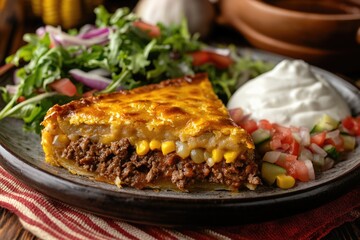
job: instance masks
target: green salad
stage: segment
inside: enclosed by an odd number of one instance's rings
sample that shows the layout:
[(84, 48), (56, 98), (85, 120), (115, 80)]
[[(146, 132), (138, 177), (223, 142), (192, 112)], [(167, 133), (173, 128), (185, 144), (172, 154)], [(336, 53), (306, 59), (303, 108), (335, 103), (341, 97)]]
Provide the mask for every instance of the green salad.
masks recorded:
[(225, 103), (241, 82), (258, 75), (270, 69), (274, 65), (239, 55), (235, 46), (228, 46), (224, 49), (214, 48), (200, 41), (198, 35), (190, 35), (185, 20), (180, 25), (166, 26), (159, 24), (155, 26), (143, 22), (127, 8), (122, 8), (111, 14), (102, 5), (95, 9), (96, 20), (94, 25), (86, 25), (79, 29), (66, 32), (57, 27), (49, 26), (40, 27), (34, 34), (24, 34), (24, 39), (27, 43), (14, 54), (6, 59), (6, 63), (16, 65), (13, 83), (0, 88), (5, 107), (0, 111), (0, 120), (6, 117), (11, 117), (23, 119), (25, 129), (39, 133), (42, 129), (40, 124), (49, 108), (56, 104), (63, 104), (72, 100), (94, 94), (107, 93), (123, 89), (129, 89), (148, 84), (157, 83), (166, 79), (180, 77), (206, 71), (216, 93)]

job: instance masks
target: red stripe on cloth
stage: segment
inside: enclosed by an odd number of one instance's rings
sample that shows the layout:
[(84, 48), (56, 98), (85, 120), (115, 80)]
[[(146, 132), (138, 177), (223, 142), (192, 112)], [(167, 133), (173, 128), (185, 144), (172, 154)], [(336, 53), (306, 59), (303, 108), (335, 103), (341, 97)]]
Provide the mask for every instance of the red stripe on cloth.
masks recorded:
[(107, 231), (102, 228), (97, 224), (90, 219), (89, 217), (75, 209), (70, 208), (69, 206), (64, 204), (60, 203), (62, 205), (61, 208), (62, 208), (70, 214), (78, 218), (90, 228), (91, 228), (96, 232), (106, 237), (114, 238), (114, 234), (113, 236), (109, 231)]
[[(90, 235), (83, 230), (79, 228), (75, 223), (74, 225), (74, 220), (69, 222), (70, 221), (64, 221), (64, 217), (69, 218), (69, 217), (63, 214), (58, 213), (66, 210), (68, 214), (74, 215), (75, 211), (69, 207), (64, 207), (67, 206), (56, 201), (51, 203), (44, 198), (41, 194), (37, 194), (31, 190), (27, 190), (31, 192), (20, 191), (20, 189), (15, 189), (13, 183), (3, 182), (8, 188), (12, 188), (15, 192), (19, 192), (23, 195), (27, 197), (31, 197), (40, 204), (55, 218), (60, 221), (67, 226), (73, 231), (78, 233), (89, 239), (93, 239), (96, 236)], [(80, 218), (85, 222), (88, 223), (88, 227), (95, 228), (103, 235), (98, 239), (102, 239), (106, 237), (115, 238), (115, 236), (109, 233), (100, 227), (83, 214), (77, 212), (76, 216)], [(123, 235), (128, 237), (131, 239), (139, 239), (129, 233), (124, 229), (117, 225), (113, 223), (113, 220), (104, 221), (113, 228), (119, 235)], [(105, 219), (99, 218), (100, 221)], [(18, 186), (22, 185), (20, 182)], [(80, 225), (84, 223), (79, 222)], [(45, 219), (48, 221), (49, 219)]]
[[(63, 212), (64, 211), (66, 211), (66, 214), (65, 212), (62, 214), (62, 218), (68, 220), (65, 222), (66, 221), (61, 221), (66, 225), (72, 224), (78, 228), (82, 235), (88, 239), (97, 240), (95, 239), (102, 240), (106, 237), (111, 238), (109, 237), (113, 237), (113, 236), (105, 234), (102, 234), (94, 232), (88, 232), (92, 230), (88, 230), (83, 227), (83, 222), (79, 221), (80, 218), (72, 217), (75, 216), (75, 212), (73, 211), (71, 212), (63, 208), (59, 208), (59, 210)], [(98, 225), (93, 224), (92, 226), (93, 228)]]
[(182, 229), (178, 231), (187, 236), (189, 236), (195, 239), (200, 240), (216, 240), (216, 238), (214, 238), (198, 231), (194, 230), (193, 230)]
[[(18, 201), (22, 203), (24, 206), (28, 208), (30, 212), (31, 212), (35, 215), (41, 220), (45, 223), (47, 224), (53, 229), (59, 232), (61, 235), (71, 239), (77, 239), (81, 240), (81, 239), (76, 237), (72, 234), (62, 229), (51, 219), (47, 216), (45, 214), (43, 210), (42, 210), (37, 206), (33, 203), (28, 201), (24, 197), (16, 196), (15, 194), (7, 193), (7, 195), (13, 199)], [(67, 226), (71, 231), (78, 232), (71, 226)]]
[[(91, 235), (81, 228), (82, 223), (78, 222), (75, 224), (74, 219), (65, 222), (63, 218), (68, 216), (61, 214), (64, 210), (69, 214), (71, 214), (78, 217), (82, 220), (87, 223), (90, 228), (98, 231), (102, 235), (98, 237), (101, 240), (105, 237), (114, 238), (114, 236), (110, 234), (106, 231), (98, 226), (97, 224), (93, 222), (86, 216), (74, 210), (59, 202), (50, 202), (42, 195), (32, 190), (20, 183), (17, 185), (20, 187), (14, 186), (11, 182), (0, 181), (5, 185), (10, 189), (11, 189), (15, 192), (20, 193), (25, 196), (31, 198), (36, 201), (40, 204), (55, 218), (60, 221), (67, 226), (71, 225), (73, 230), (80, 234), (89, 239), (94, 239), (94, 235)], [(58, 204), (62, 205), (57, 208)], [(8, 181), (14, 180), (12, 179), (8, 179)], [(24, 186), (23, 189), (20, 188)], [(73, 228), (77, 228), (78, 232), (77, 230)], [(6, 178), (1, 178), (4, 179)]]
[(120, 226), (117, 223), (116, 225), (112, 219), (103, 219), (110, 227), (116, 230), (122, 234), (126, 237), (130, 239), (137, 240), (141, 240), (139, 239), (135, 236), (134, 236), (128, 232)]
[[(230, 231), (226, 229), (210, 229), (213, 231), (220, 234), (225, 236), (233, 240), (245, 240), (258, 239), (256, 238), (251, 238), (244, 236), (242, 236), (241, 232), (240, 234), (240, 230), (238, 233), (233, 233), (233, 232), (231, 229)], [(268, 236), (270, 240), (271, 239), (273, 239), (270, 237), (271, 233), (270, 232)], [(241, 228), (240, 226), (239, 228)], [(254, 234), (253, 232), (252, 234)]]
[(178, 238), (165, 231), (159, 227), (149, 226), (143, 225), (139, 226), (139, 224), (137, 227), (143, 230), (143, 231), (157, 239), (168, 240), (177, 240)]
[[(75, 233), (82, 235), (83, 232), (76, 227), (73, 223), (69, 222), (64, 223), (62, 216), (54, 206), (50, 202), (46, 201), (44, 197), (41, 197), (41, 195), (33, 196), (35, 194), (28, 193), (24, 191), (19, 192), (18, 187), (16, 187), (4, 179), (1, 179), (1, 183), (10, 189), (14, 190), (14, 192), (23, 195), (19, 196), (13, 193), (7, 192), (6, 193), (7, 196), (20, 202), (30, 210), (34, 214), (39, 218), (50, 226), (56, 229), (62, 234), (73, 239), (75, 237), (70, 233), (65, 231), (56, 223), (50, 218), (46, 214), (50, 215), (66, 226)], [(31, 200), (35, 201), (44, 208), (44, 210), (39, 207), (34, 203)], [(84, 237), (91, 237), (90, 235)]]
[(30, 225), (35, 226), (39, 228), (43, 231), (47, 233), (55, 238), (60, 239), (64, 237), (61, 235), (56, 231), (54, 231), (46, 225), (41, 222), (38, 222), (31, 218), (27, 216), (13, 205), (7, 202), (3, 201), (0, 200), (0, 204), (2, 208), (3, 207), (16, 214), (22, 221), (26, 222)]

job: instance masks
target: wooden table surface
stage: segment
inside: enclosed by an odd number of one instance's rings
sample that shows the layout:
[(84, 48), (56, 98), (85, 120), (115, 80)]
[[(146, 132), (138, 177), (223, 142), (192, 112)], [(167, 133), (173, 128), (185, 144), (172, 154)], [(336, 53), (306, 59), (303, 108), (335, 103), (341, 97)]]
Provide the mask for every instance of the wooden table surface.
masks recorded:
[[(14, 52), (22, 43), (21, 37), (24, 32), (32, 32), (39, 24), (39, 22), (29, 22), (29, 24), (24, 26), (15, 20), (21, 20), (21, 17), (16, 18), (12, 18), (12, 28), (0, 27), (0, 35), (2, 39), (0, 41), (0, 63), (3, 62), (4, 56)], [(0, 239), (7, 239), (30, 240), (39, 239), (28, 231), (24, 229), (18, 219), (18, 217), (6, 209), (0, 208)], [(330, 232), (324, 239), (325, 240), (360, 239), (360, 217), (352, 223), (346, 223)], [(21, 11), (16, 6), (15, 1), (7, 1), (13, 4), (14, 11), (17, 16), (21, 15)], [(240, 42), (244, 40), (235, 32), (230, 32), (232, 39), (241, 39)], [(360, 75), (352, 75), (353, 80), (359, 79)], [(135, 1), (130, 1), (130, 5), (133, 6)], [(6, 15), (0, 13), (0, 19)], [(356, 81), (356, 85), (360, 86), (360, 81)], [(4, 45), (8, 45), (5, 48)]]

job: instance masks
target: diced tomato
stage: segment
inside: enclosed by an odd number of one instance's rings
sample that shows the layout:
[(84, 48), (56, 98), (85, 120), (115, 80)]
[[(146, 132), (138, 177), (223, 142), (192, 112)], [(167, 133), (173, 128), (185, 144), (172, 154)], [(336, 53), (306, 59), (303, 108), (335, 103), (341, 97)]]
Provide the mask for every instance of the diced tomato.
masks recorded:
[(210, 61), (210, 57), (208, 52), (206, 51), (196, 51), (189, 54), (192, 56), (193, 62), (192, 61), (193, 66), (200, 66), (206, 63), (209, 63)]
[(310, 138), (310, 142), (313, 143), (317, 144), (318, 146), (323, 147), (325, 142), (326, 136), (326, 132), (324, 131), (319, 133), (313, 134)]
[(161, 34), (160, 28), (158, 26), (146, 23), (142, 21), (135, 21), (134, 23), (133, 21), (133, 26), (134, 26), (139, 29), (143, 31), (148, 33), (149, 36), (155, 38), (160, 36)]
[(20, 103), (26, 100), (27, 99), (23, 96), (22, 96), (18, 97), (18, 98), (16, 102), (19, 103)]
[(53, 82), (49, 85), (52, 89), (61, 94), (71, 97), (75, 95), (77, 91), (76, 86), (67, 78), (62, 78), (64, 79), (57, 80)]
[(287, 152), (292, 155), (298, 156), (300, 151), (300, 145), (294, 138), (294, 140), (290, 145), (289, 150)]
[(290, 128), (284, 127), (277, 124), (273, 124), (273, 128), (275, 129), (275, 135), (281, 139), (282, 143), (292, 144), (293, 138), (292, 133)]
[(274, 124), (270, 125), (270, 123), (265, 120), (262, 120), (261, 124), (259, 121), (259, 127), (271, 128), (269, 127), (272, 126), (273, 128), (272, 130), (273, 132), (270, 143), (270, 148), (273, 150), (277, 150), (293, 155), (298, 156), (299, 154), (300, 149), (300, 145), (298, 141), (294, 138), (291, 128), (284, 127), (277, 124)]
[(272, 124), (267, 120), (265, 119), (261, 119), (263, 120), (260, 120), (258, 124), (260, 126), (258, 127), (266, 130), (272, 130), (273, 128)]
[(193, 66), (199, 66), (203, 65), (207, 63), (212, 64), (216, 67), (220, 69), (225, 69), (229, 67), (233, 62), (233, 61), (230, 56), (229, 56), (218, 54), (214, 52), (203, 50), (199, 50), (201, 51), (197, 51), (190, 53), (193, 59)]
[(301, 181), (306, 182), (310, 180), (309, 173), (309, 171), (304, 162), (302, 161), (297, 160), (295, 164), (295, 170), (296, 168), (295, 175), (293, 177), (300, 180)]
[(287, 170), (287, 174), (301, 181), (305, 182), (310, 180), (309, 173), (309, 171), (304, 162), (302, 161), (297, 160), (297, 157), (293, 155), (283, 153), (281, 158), (276, 162), (274, 163), (286, 169)]
[(253, 133), (254, 131), (258, 129), (257, 123), (253, 120), (249, 119), (251, 120), (247, 120), (240, 122), (240, 126), (246, 130), (249, 134)]
[(270, 148), (273, 150), (277, 150), (281, 148), (282, 146), (281, 139), (277, 138), (272, 138), (270, 141)]
[(83, 92), (83, 97), (88, 97), (93, 96), (94, 93), (98, 91), (99, 90), (94, 89), (89, 91), (88, 91), (84, 93)]
[(360, 136), (360, 117), (353, 117), (349, 116), (342, 120), (342, 124), (343, 126), (351, 135)]
[(209, 52), (210, 59), (213, 64), (218, 68), (220, 69), (224, 69), (228, 68), (232, 63), (233, 65), (233, 61), (230, 56), (225, 55), (221, 55), (213, 52)]
[(334, 146), (338, 152), (343, 152), (344, 150), (344, 139), (341, 137), (340, 137), (336, 139), (336, 142), (335, 139), (330, 139), (332, 138), (326, 139), (324, 144), (330, 144)]

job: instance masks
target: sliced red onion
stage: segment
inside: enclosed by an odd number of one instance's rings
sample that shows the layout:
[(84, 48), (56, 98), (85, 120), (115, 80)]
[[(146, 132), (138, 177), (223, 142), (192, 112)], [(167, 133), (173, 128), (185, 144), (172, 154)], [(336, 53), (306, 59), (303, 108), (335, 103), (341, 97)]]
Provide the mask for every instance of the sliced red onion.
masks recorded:
[(311, 143), (310, 145), (310, 149), (315, 153), (319, 154), (320, 156), (325, 157), (327, 154), (327, 152), (322, 148), (316, 144), (315, 143)]
[(264, 161), (271, 163), (274, 163), (279, 160), (280, 156), (281, 156), (281, 152), (277, 151), (268, 151), (270, 152), (266, 152), (263, 158), (263, 162)]
[(38, 29), (37, 27), (36, 33), (39, 37), (43, 37), (45, 35), (46, 31), (44, 27), (39, 27)]
[(82, 38), (83, 39), (90, 39), (96, 37), (100, 37), (101, 35), (101, 37), (105, 35), (108, 36), (109, 32), (109, 28), (96, 28), (98, 29), (93, 29), (88, 32), (78, 36)]
[(78, 35), (80, 36), (96, 28), (97, 27), (91, 24), (86, 24), (84, 25), (80, 28), (79, 33)]
[(112, 80), (98, 75), (85, 72), (79, 69), (73, 69), (69, 71), (70, 75), (76, 80), (91, 88), (99, 90), (103, 90), (104, 89), (112, 82)]
[(93, 74), (101, 76), (106, 77), (111, 75), (111, 72), (107, 70), (102, 68), (97, 68), (99, 69), (95, 69), (88, 72), (89, 74)]
[(17, 92), (18, 88), (18, 86), (16, 85), (6, 85), (5, 87), (6, 91), (10, 94), (15, 94)]
[(89, 46), (96, 45), (104, 44), (108, 42), (109, 41), (108, 36), (108, 34), (100, 35), (100, 36), (89, 39), (83, 39), (77, 36), (73, 36), (66, 33), (62, 31), (61, 30), (60, 28), (56, 28), (52, 26), (46, 26), (45, 28), (46, 32), (48, 32), (50, 36), (54, 41), (56, 45), (68, 46), (77, 45)]
[(16, 85), (20, 84), (21, 80), (21, 78), (17, 76), (18, 69), (16, 69), (13, 74), (13, 83)]

